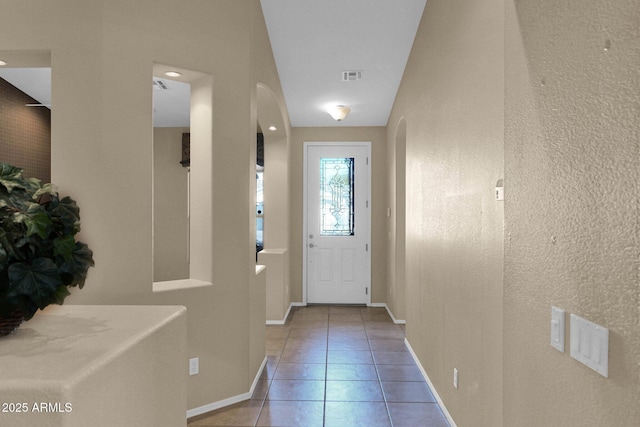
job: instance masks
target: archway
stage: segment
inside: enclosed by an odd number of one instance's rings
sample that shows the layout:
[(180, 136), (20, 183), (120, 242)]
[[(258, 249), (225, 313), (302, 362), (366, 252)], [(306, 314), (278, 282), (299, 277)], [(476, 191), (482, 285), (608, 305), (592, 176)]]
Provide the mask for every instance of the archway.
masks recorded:
[(257, 88), (257, 113), (258, 129), (262, 132), (264, 148), (264, 165), (262, 173), (263, 184), (261, 209), (263, 248), (258, 254), (258, 263), (267, 266), (267, 323), (279, 323), (285, 319), (290, 303), (289, 244), (290, 225), (289, 150), (289, 139), (282, 109), (272, 91), (265, 85), (258, 83)]
[(395, 175), (394, 179), (395, 185), (391, 190), (391, 194), (395, 194), (395, 216), (393, 219), (393, 224), (395, 241), (391, 250), (393, 255), (391, 259), (393, 277), (391, 283), (392, 288), (391, 295), (394, 316), (399, 319), (406, 319), (405, 284), (405, 275), (406, 253), (405, 244), (406, 214), (406, 121), (404, 117), (399, 120), (395, 138)]

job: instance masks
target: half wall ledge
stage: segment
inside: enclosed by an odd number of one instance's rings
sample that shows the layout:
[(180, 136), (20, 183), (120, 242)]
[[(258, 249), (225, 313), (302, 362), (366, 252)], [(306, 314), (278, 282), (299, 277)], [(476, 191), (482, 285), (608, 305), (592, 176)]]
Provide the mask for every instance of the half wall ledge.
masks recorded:
[(171, 291), (182, 290), (212, 286), (211, 282), (204, 281), (193, 279), (183, 279), (179, 280), (175, 280), (158, 282), (153, 282), (153, 292), (162, 292)]
[(0, 402), (8, 407), (6, 412), (0, 408), (0, 424), (14, 426), (66, 427), (144, 425), (173, 427), (186, 425), (185, 413), (187, 404), (186, 345), (186, 308), (179, 306), (82, 306), (67, 305), (49, 307), (18, 328), (15, 333), (0, 340)]

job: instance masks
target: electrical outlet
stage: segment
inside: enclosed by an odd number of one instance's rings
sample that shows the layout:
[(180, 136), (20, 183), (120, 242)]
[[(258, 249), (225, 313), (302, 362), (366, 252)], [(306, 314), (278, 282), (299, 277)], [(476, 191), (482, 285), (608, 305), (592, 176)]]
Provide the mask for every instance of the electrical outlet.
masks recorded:
[(458, 371), (455, 367), (454, 369), (453, 376), (453, 384), (454, 388), (458, 389)]
[(189, 359), (189, 375), (195, 375), (199, 373), (199, 358), (198, 357)]

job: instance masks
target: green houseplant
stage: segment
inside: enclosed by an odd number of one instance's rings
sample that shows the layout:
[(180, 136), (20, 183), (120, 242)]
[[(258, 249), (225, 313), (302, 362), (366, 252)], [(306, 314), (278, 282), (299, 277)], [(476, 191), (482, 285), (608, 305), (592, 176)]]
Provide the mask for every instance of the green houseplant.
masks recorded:
[(69, 197), (60, 198), (53, 184), (43, 184), (39, 179), (22, 177), (22, 169), (0, 162), (0, 336), (8, 334), (24, 320), (29, 320), (38, 309), (42, 309), (52, 303), (61, 304), (69, 293), (68, 288), (76, 286), (83, 287), (90, 267), (94, 265), (93, 254), (86, 244), (76, 241), (75, 235), (80, 231), (79, 209), (74, 200)]

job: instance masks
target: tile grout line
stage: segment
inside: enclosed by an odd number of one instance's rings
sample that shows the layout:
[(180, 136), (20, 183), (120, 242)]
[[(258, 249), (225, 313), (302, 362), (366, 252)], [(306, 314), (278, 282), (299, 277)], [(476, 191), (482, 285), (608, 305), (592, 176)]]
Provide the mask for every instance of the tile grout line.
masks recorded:
[[(272, 384), (273, 378), (267, 377), (267, 389), (263, 398), (262, 397), (262, 402), (259, 412), (258, 410), (258, 415), (255, 421), (254, 427), (257, 427), (261, 415), (264, 409), (269, 392)], [(289, 338), (289, 334), (290, 330), (289, 330), (283, 346), (278, 357), (278, 360), (275, 367), (274, 372), (274, 377), (280, 362), (281, 357), (287, 342)], [(286, 319), (285, 322), (286, 324)], [(265, 368), (266, 370), (266, 365)]]
[(393, 427), (393, 421), (390, 412), (386, 394), (382, 382), (378, 367), (378, 364), (374, 356), (369, 337), (369, 334), (366, 332), (367, 330), (365, 325), (365, 332), (371, 353), (371, 355), (374, 365), (379, 384), (384, 402), (390, 426)]
[[(255, 422), (254, 427), (258, 427), (259, 420), (262, 413), (266, 404), (267, 399), (272, 385), (275, 378), (275, 374), (277, 371), (281, 361), (282, 355), (290, 337), (291, 328), (289, 327), (284, 343), (280, 351), (275, 368), (273, 372), (273, 378), (267, 378), (267, 382), (268, 384), (266, 392), (262, 399), (262, 403)], [(284, 327), (289, 319), (285, 319)]]
[(323, 427), (325, 426), (326, 420), (326, 404), (327, 396), (328, 364), (329, 339), (330, 310), (329, 308), (327, 315), (326, 338), (325, 361), (324, 365), (325, 369), (324, 382), (323, 408), (323, 418), (322, 423)]

